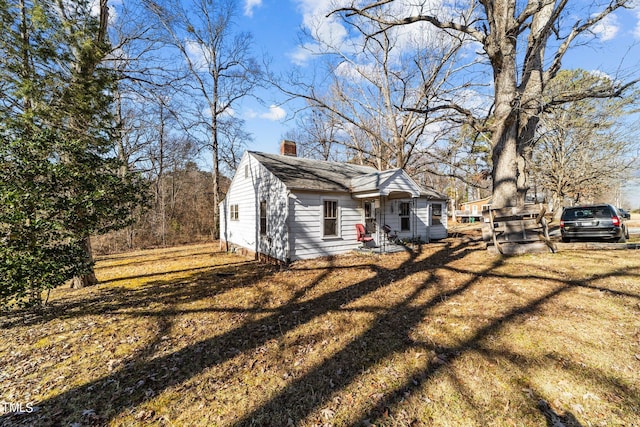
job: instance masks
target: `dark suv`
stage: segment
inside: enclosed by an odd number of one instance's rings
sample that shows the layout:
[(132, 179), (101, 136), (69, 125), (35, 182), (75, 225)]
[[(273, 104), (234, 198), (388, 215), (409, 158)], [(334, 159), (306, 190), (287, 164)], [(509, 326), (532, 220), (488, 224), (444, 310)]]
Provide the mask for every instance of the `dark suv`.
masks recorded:
[(571, 207), (565, 207), (562, 214), (560, 224), (561, 233), (563, 242), (568, 242), (572, 239), (577, 238), (598, 238), (611, 239), (623, 243), (629, 238), (628, 230), (626, 225), (624, 216), (612, 205), (604, 204), (599, 205), (594, 205)]

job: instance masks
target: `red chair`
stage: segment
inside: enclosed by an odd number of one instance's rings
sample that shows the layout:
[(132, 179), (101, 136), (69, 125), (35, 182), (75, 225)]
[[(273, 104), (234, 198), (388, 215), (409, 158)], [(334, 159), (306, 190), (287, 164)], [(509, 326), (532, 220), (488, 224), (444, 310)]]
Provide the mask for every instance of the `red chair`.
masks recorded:
[(367, 235), (366, 230), (363, 224), (358, 223), (357, 225), (356, 223), (357, 237), (357, 241), (361, 242), (365, 244), (374, 240), (373, 237)]

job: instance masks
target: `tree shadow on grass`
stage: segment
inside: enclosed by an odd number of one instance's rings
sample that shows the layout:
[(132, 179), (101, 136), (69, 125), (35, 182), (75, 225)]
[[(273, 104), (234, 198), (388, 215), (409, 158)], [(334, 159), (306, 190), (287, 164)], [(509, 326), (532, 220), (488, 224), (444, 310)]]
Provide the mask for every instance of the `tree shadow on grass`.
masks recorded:
[[(171, 250), (164, 250), (159, 254), (150, 258), (148, 254), (143, 253), (129, 256), (125, 253), (111, 256), (100, 256), (96, 257), (96, 260), (103, 263), (107, 268), (119, 267), (117, 268), (133, 265), (150, 264), (162, 261), (168, 262), (188, 258), (207, 255), (211, 256), (215, 256), (217, 253), (210, 250), (206, 250), (198, 252), (190, 252), (185, 254), (185, 248), (181, 249)], [(121, 259), (127, 259), (127, 262), (122, 262)]]
[[(302, 299), (306, 292), (322, 281), (329, 273), (330, 269), (322, 270), (313, 282), (294, 293), (287, 302), (274, 309), (264, 309), (259, 306), (254, 310), (265, 313), (259, 320), (245, 322), (229, 331), (210, 339), (201, 340), (170, 354), (152, 359), (141, 357), (152, 353), (151, 349), (142, 349), (135, 360), (131, 360), (120, 369), (107, 377), (95, 380), (37, 404), (39, 410), (33, 414), (25, 414), (18, 417), (4, 415), (3, 422), (21, 422), (28, 424), (54, 424), (61, 420), (67, 422), (81, 418), (83, 409), (90, 408), (101, 417), (100, 422), (106, 422), (125, 410), (139, 405), (151, 397), (135, 385), (145, 382), (148, 377), (163, 378), (161, 384), (154, 384), (155, 394), (184, 382), (212, 366), (223, 362), (241, 352), (257, 348), (300, 324), (308, 322), (332, 310), (337, 310), (351, 300), (373, 292), (399, 276), (395, 273), (371, 264), (376, 276), (335, 291), (325, 293), (313, 299)], [(179, 286), (182, 281), (152, 284), (132, 293), (118, 289), (108, 290), (95, 302), (89, 302), (74, 316), (129, 310), (133, 316), (139, 308), (144, 315), (150, 314), (145, 306), (159, 299), (175, 299), (183, 295), (194, 299), (194, 289)], [(226, 279), (211, 284), (213, 288), (206, 291), (209, 295), (236, 286), (252, 286), (256, 280), (232, 284)], [(162, 317), (177, 314), (169, 307), (152, 314)], [(195, 283), (210, 282), (212, 277), (200, 274), (195, 276)], [(404, 265), (411, 266), (415, 257), (411, 257)], [(148, 347), (156, 345), (158, 340), (153, 340)], [(159, 332), (166, 330), (164, 325)]]
[[(480, 325), (457, 345), (443, 346), (435, 342), (416, 340), (412, 332), (429, 313), (449, 300), (470, 291), (482, 278), (511, 279), (521, 278), (497, 272), (504, 262), (504, 258), (496, 258), (484, 270), (472, 273), (452, 265), (476, 249), (455, 247), (447, 243), (428, 257), (421, 258), (419, 253), (413, 253), (397, 268), (383, 268), (373, 262), (367, 266), (373, 275), (338, 289), (308, 297), (309, 293), (340, 266), (320, 268), (314, 280), (294, 292), (278, 306), (268, 306), (269, 294), (251, 307), (200, 307), (195, 310), (248, 315), (236, 326), (213, 337), (203, 339), (165, 355), (154, 357), (155, 349), (176, 315), (188, 313), (189, 309), (171, 304), (183, 298), (199, 299), (231, 289), (253, 286), (270, 273), (247, 280), (199, 273), (188, 280), (158, 282), (132, 294), (121, 290), (106, 291), (106, 300), (87, 310), (97, 314), (126, 311), (135, 316), (157, 316), (160, 324), (155, 338), (134, 355), (119, 369), (105, 377), (99, 378), (38, 403), (39, 411), (33, 414), (0, 417), (2, 423), (47, 424), (69, 423), (82, 418), (82, 411), (89, 407), (96, 416), (90, 422), (107, 423), (126, 411), (131, 411), (168, 389), (180, 386), (212, 367), (228, 362), (240, 353), (254, 351), (294, 330), (300, 325), (308, 324), (330, 313), (362, 310), (376, 317), (365, 329), (320, 364), (297, 376), (292, 374), (284, 388), (247, 412), (239, 413), (233, 425), (283, 425), (299, 423), (332, 402), (332, 396), (355, 385), (360, 375), (399, 354), (410, 351), (432, 355), (421, 368), (393, 387), (371, 397), (371, 408), (354, 415), (346, 425), (362, 425), (372, 420), (389, 418), (404, 399), (468, 352), (485, 352), (492, 357), (502, 357), (486, 345), (487, 338), (508, 324), (535, 313), (546, 303), (576, 286), (594, 286), (588, 283), (557, 280), (556, 287), (539, 297), (514, 306), (486, 324)], [(449, 287), (441, 285), (446, 278), (429, 272), (409, 293), (389, 307), (382, 304), (353, 307), (349, 304), (415, 274), (428, 272), (437, 268), (469, 275), (468, 279)], [(162, 305), (158, 311), (144, 305), (155, 301)], [(639, 389), (624, 389), (626, 395), (638, 395)], [(153, 383), (153, 394), (139, 384)], [(419, 298), (424, 292), (430, 292), (430, 298)], [(218, 379), (220, 383), (231, 381), (231, 377)], [(262, 269), (249, 264), (245, 268)], [(480, 413), (478, 423), (485, 421)], [(596, 379), (600, 373), (592, 372)]]
[[(16, 310), (0, 317), (0, 329), (8, 329), (15, 326), (29, 326), (41, 324), (54, 319), (70, 319), (83, 316), (116, 313), (125, 310), (143, 309), (152, 304), (158, 305), (171, 303), (178, 300), (185, 301), (196, 301), (232, 289), (248, 286), (276, 272), (276, 268), (253, 261), (238, 258), (236, 261), (224, 264), (140, 274), (100, 281), (98, 289), (90, 295), (79, 298), (75, 297), (75, 291), (70, 300), (55, 301), (38, 310)], [(116, 282), (160, 277), (166, 274), (182, 274), (184, 277), (178, 279), (149, 281), (133, 288), (122, 286), (109, 285)], [(84, 291), (96, 289), (88, 288)]]

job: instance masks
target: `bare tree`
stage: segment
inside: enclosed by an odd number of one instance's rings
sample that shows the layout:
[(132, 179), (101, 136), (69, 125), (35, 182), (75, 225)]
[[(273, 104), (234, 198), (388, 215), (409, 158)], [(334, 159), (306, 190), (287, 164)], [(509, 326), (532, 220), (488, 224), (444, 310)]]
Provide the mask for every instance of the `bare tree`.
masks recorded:
[[(575, 203), (588, 201), (592, 202), (611, 193), (611, 188), (617, 188), (624, 179), (628, 177), (639, 153), (640, 144), (634, 136), (637, 131), (637, 124), (629, 123), (625, 118), (637, 103), (637, 98), (629, 97), (625, 98), (583, 100), (569, 103), (557, 107), (542, 115), (538, 133), (538, 138), (533, 154), (533, 175), (535, 183), (550, 192), (556, 216), (560, 216), (562, 204), (568, 199)], [(592, 86), (591, 80), (604, 80), (603, 85), (612, 83), (606, 77), (581, 71), (571, 72), (564, 71), (546, 88), (551, 98), (554, 92), (563, 92), (568, 88), (583, 85)]]
[(291, 140), (296, 141), (297, 145), (298, 153), (301, 157), (313, 158), (328, 161), (338, 161), (344, 159), (344, 153), (340, 153), (337, 147), (346, 145), (344, 141), (341, 141), (338, 119), (329, 111), (311, 108), (297, 118), (296, 123), (296, 127), (285, 134), (285, 138)]
[[(452, 112), (429, 106), (447, 104), (455, 85), (463, 86), (467, 83), (459, 79), (455, 84), (453, 77), (460, 69), (454, 67), (454, 58), (466, 42), (464, 37), (436, 32), (414, 31), (382, 31), (387, 27), (373, 20), (345, 20), (348, 27), (348, 35), (340, 39), (326, 35), (321, 23), (309, 31), (312, 52), (324, 58), (327, 78), (309, 83), (290, 75), (287, 86), (276, 83), (286, 94), (306, 100), (306, 108), (312, 108), (328, 119), (323, 121), (335, 129), (331, 133), (335, 142), (341, 145), (353, 161), (374, 166), (379, 169), (415, 167), (416, 160), (429, 154), (444, 122), (451, 118)], [(382, 14), (394, 14), (394, 9), (383, 10)]]
[[(600, 4), (594, 2), (579, 9), (569, 9), (570, 2), (566, 0), (519, 1), (515, 0), (481, 0), (462, 6), (454, 4), (450, 7), (435, 7), (422, 2), (403, 17), (394, 18), (375, 12), (381, 8), (397, 2), (393, 0), (382, 0), (364, 5), (340, 9), (339, 13), (347, 17), (365, 17), (382, 25), (381, 32), (401, 26), (427, 23), (449, 34), (454, 33), (469, 37), (479, 43), (492, 71), (494, 92), (493, 117), (490, 128), (485, 129), (479, 119), (457, 102), (452, 107), (468, 115), (468, 119), (480, 130), (489, 130), (492, 136), (493, 182), (493, 204), (498, 207), (522, 205), (529, 186), (529, 171), (535, 139), (535, 132), (542, 112), (566, 102), (590, 98), (604, 98), (618, 96), (637, 82), (637, 77), (624, 82), (616, 79), (616, 84), (603, 86), (599, 84), (559, 94), (552, 98), (543, 100), (544, 89), (560, 70), (566, 53), (574, 45), (593, 32), (594, 27), (617, 9), (632, 7), (632, 0), (614, 0)], [(552, 35), (556, 38), (553, 43), (549, 42)]]
[(221, 170), (230, 175), (235, 171), (246, 148), (248, 142), (252, 140), (252, 135), (244, 129), (245, 124), (244, 120), (233, 117), (225, 117), (220, 120), (218, 129), (220, 133), (224, 138), (226, 142), (225, 149), (221, 151), (220, 156), (222, 163)]
[[(220, 179), (220, 152), (223, 147), (221, 140), (221, 122), (232, 119), (234, 103), (251, 94), (258, 84), (261, 73), (259, 65), (251, 56), (252, 38), (249, 33), (233, 33), (238, 4), (235, 0), (223, 0), (219, 1), (199, 0), (186, 1), (168, 0), (164, 1), (144, 0), (144, 4), (161, 25), (164, 31), (164, 40), (179, 52), (189, 79), (185, 87), (195, 106), (203, 105), (206, 113), (199, 107), (193, 117), (206, 128), (205, 136), (212, 151), (214, 219), (218, 219), (218, 203), (221, 196), (219, 183)], [(194, 128), (190, 130), (195, 133), (198, 129)]]
[(112, 48), (107, 60), (111, 67), (118, 71), (118, 79), (115, 89), (115, 115), (118, 131), (117, 154), (127, 167), (135, 169), (145, 163), (144, 152), (148, 144), (152, 143), (146, 130), (154, 128), (155, 102), (162, 98), (164, 103), (170, 102), (173, 83), (180, 78), (171, 63), (163, 58), (162, 51), (165, 46), (164, 42), (156, 36), (158, 29), (149, 23), (148, 16), (144, 12), (140, 2), (134, 0), (118, 4), (114, 9), (116, 13), (109, 27), (109, 36)]

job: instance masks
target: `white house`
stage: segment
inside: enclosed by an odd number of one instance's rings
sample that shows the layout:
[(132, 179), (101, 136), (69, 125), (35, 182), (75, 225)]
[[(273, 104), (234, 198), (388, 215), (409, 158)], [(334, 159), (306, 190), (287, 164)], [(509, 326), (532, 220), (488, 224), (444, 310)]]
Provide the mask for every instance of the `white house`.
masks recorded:
[(222, 243), (283, 262), (340, 254), (356, 249), (363, 244), (357, 240), (356, 224), (363, 224), (373, 240), (366, 244), (383, 248), (390, 244), (383, 229), (386, 224), (400, 239), (428, 241), (447, 237), (446, 197), (433, 191), (421, 187), (401, 169), (380, 171), (370, 167), (295, 157), (295, 142), (283, 141), (280, 155), (269, 154), (249, 151), (244, 154), (225, 198), (220, 204), (220, 234)]

